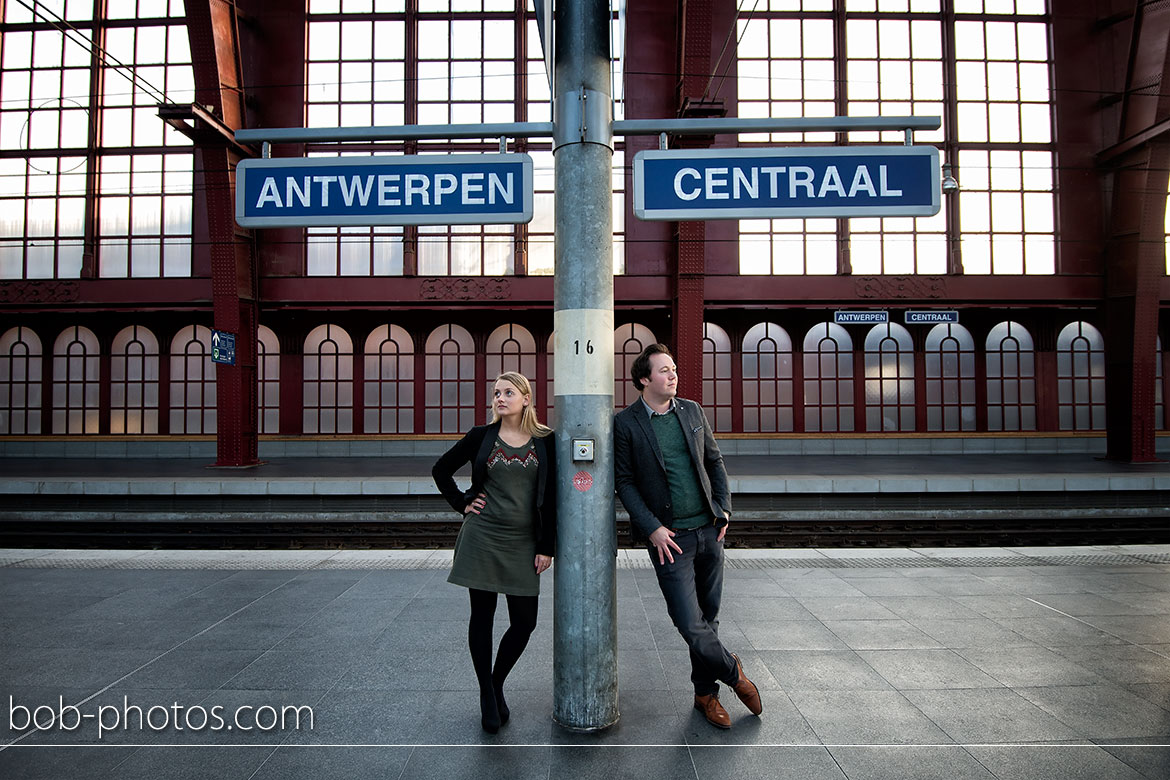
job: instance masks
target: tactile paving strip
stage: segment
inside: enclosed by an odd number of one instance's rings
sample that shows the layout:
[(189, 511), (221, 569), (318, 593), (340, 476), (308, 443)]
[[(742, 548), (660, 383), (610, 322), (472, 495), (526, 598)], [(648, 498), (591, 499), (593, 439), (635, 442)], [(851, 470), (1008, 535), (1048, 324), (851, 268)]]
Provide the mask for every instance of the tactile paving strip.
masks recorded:
[[(420, 553), (419, 557), (404, 557), (322, 558), (302, 555), (282, 555), (278, 550), (262, 553), (228, 554), (168, 552), (164, 554), (123, 555), (106, 557), (92, 554), (74, 557), (62, 554), (40, 555), (35, 551), (26, 556), (10, 552), (0, 556), (0, 568), (36, 569), (213, 570), (436, 570), (449, 568), (449, 559)], [(844, 557), (726, 558), (725, 566), (732, 569), (786, 569), (809, 568), (823, 569), (960, 568), (1070, 566), (1129, 566), (1155, 564), (1170, 564), (1170, 554), (1166, 553), (1101, 554), (1037, 556), (974, 556)], [(621, 557), (616, 564), (619, 569), (652, 569), (648, 556)]]
[(219, 558), (203, 556), (195, 557), (155, 557), (148, 555), (131, 558), (122, 557), (105, 559), (93, 557), (73, 558), (62, 556), (28, 558), (0, 557), (0, 568), (57, 569), (181, 570), (357, 570), (440, 569), (449, 567), (449, 561), (414, 558), (326, 560), (282, 557), (277, 554), (261, 556), (254, 554), (247, 556), (235, 556)]

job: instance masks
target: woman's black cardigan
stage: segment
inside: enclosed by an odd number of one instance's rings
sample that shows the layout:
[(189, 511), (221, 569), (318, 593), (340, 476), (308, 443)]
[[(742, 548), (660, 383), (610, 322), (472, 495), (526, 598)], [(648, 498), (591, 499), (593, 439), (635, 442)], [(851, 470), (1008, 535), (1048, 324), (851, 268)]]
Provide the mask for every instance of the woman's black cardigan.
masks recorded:
[[(482, 491), (487, 473), (487, 463), (496, 440), (500, 425), (498, 421), (488, 425), (475, 427), (438, 459), (432, 469), (432, 476), (440, 492), (455, 511), (463, 514), (466, 507)], [(537, 488), (534, 508), (537, 520), (536, 553), (552, 557), (555, 553), (556, 539), (556, 479), (555, 448), (551, 434), (546, 437), (533, 437), (538, 463)], [(453, 477), (455, 472), (468, 462), (472, 463), (471, 487), (466, 491), (460, 491)]]

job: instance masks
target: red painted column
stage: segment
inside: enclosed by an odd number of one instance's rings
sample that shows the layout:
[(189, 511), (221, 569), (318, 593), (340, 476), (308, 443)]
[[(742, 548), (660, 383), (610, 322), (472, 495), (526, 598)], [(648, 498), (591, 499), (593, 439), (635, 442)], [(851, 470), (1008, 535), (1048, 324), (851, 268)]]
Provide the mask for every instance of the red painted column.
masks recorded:
[(739, 433), (744, 432), (743, 409), (743, 352), (744, 332), (742, 326), (738, 325), (728, 329), (731, 347), (731, 431)]
[(676, 292), (673, 303), (673, 347), (676, 363), (680, 368), (678, 392), (681, 397), (702, 401), (704, 293), (704, 277), (705, 227), (702, 222), (679, 222), (678, 251), (678, 267), (675, 280)]
[(1059, 416), (1059, 396), (1056, 351), (1056, 336), (1059, 327), (1055, 321), (1047, 319), (1036, 320), (1035, 326), (1029, 327), (1034, 339), (1035, 355), (1037, 422), (1038, 431), (1060, 431)]
[(364, 331), (359, 331), (359, 336), (353, 339), (352, 372), (352, 425), (351, 429), (354, 434), (377, 433), (377, 422), (374, 431), (367, 431), (365, 427), (365, 382), (366, 356), (365, 349), (366, 335), (360, 335)]
[[(258, 464), (258, 397), (257, 378), (258, 270), (252, 234), (236, 225), (234, 215), (234, 171), (239, 158), (225, 140), (197, 145), (196, 167), (202, 174), (202, 189), (197, 188), (195, 211), (205, 215), (210, 257), (214, 328), (235, 335), (236, 348), (235, 365), (216, 364), (217, 402), (217, 466), (246, 466)], [(237, 129), (244, 125), (244, 106), (236, 5), (228, 0), (206, 0), (185, 4), (197, 102), (216, 115), (228, 128)]]
[(102, 435), (109, 435), (111, 430), (112, 372), (112, 344), (115, 333), (113, 329), (109, 332), (99, 330), (97, 335), (99, 342), (99, 420), (99, 428), (98, 433)]
[(250, 237), (234, 222), (234, 160), (226, 148), (203, 150), (204, 176), (207, 186), (207, 217), (211, 242), (212, 292), (215, 329), (236, 335), (235, 365), (217, 364), (217, 466), (245, 466), (258, 464), (258, 437), (256, 341), (258, 318), (257, 291), (257, 270), (252, 253)]
[(804, 368), (803, 333), (800, 329), (794, 329), (790, 333), (792, 337), (792, 396), (793, 424), (792, 433), (805, 433), (805, 401)]
[[(927, 364), (925, 350), (926, 336), (930, 329), (922, 327), (916, 327), (911, 332), (913, 348), (914, 391), (915, 431), (920, 432), (929, 431), (928, 415), (927, 374)], [(944, 411), (944, 418), (943, 427), (939, 430), (945, 430), (945, 398), (941, 398), (940, 406)]]
[(1114, 174), (1115, 185), (1112, 235), (1107, 252), (1105, 325), (1107, 457), (1118, 461), (1145, 462), (1156, 460), (1155, 417), (1156, 345), (1162, 278), (1165, 274), (1164, 233), (1166, 198), (1153, 195), (1167, 191), (1167, 167), (1170, 163), (1170, 144), (1151, 144), (1127, 156), (1125, 167)]
[(976, 414), (975, 431), (984, 432), (988, 431), (987, 350), (987, 328), (986, 323), (982, 323), (977, 327), (968, 326), (975, 341), (975, 408)]
[(867, 432), (867, 411), (868, 407), (866, 393), (867, 385), (866, 381), (865, 364), (864, 336), (860, 340), (854, 340), (853, 355), (854, 376), (853, 380), (854, 418), (854, 432)]
[[(1105, 280), (1104, 333), (1105, 340), (1107, 457), (1114, 460), (1145, 462), (1156, 460), (1154, 410), (1157, 333), (1162, 281), (1166, 274), (1165, 225), (1170, 141), (1162, 128), (1170, 119), (1170, 101), (1166, 96), (1170, 80), (1170, 16), (1163, 4), (1137, 3), (1129, 13), (1108, 25), (1080, 27), (1118, 42), (1121, 35), (1128, 35), (1128, 57), (1124, 70), (1099, 68), (1091, 74), (1113, 79), (1105, 89), (1120, 96), (1113, 116), (1107, 106), (1099, 108), (1106, 121), (1079, 124), (1106, 128), (1105, 151), (1098, 150), (1096, 172), (1108, 174), (1104, 179), (1108, 202), (1104, 274)], [(1081, 95), (1084, 101), (1091, 100), (1090, 90), (1064, 87), (1058, 94)], [(1066, 29), (1058, 14), (1053, 20), (1057, 34)], [(1092, 89), (1091, 77), (1083, 81)], [(1073, 133), (1080, 128), (1070, 122)], [(1063, 198), (1075, 202), (1089, 199)], [(1090, 115), (1087, 106), (1081, 115)]]
[(421, 329), (411, 331), (411, 335), (415, 345), (414, 359), (413, 400), (413, 407), (414, 433), (418, 434), (427, 433), (426, 420), (427, 357), (425, 351), (427, 332)]
[[(707, 225), (703, 222), (679, 222), (676, 236), (675, 293), (672, 311), (673, 350), (680, 370), (678, 391), (680, 396), (701, 402), (703, 382), (703, 330), (705, 299), (705, 275), (707, 271)], [(705, 102), (712, 57), (712, 0), (682, 0), (678, 58), (680, 79), (677, 107), (678, 117), (704, 116), (722, 112)], [(711, 139), (681, 139), (685, 146), (710, 146)]]
[(303, 434), (304, 363), (303, 352), (306, 333), (300, 328), (296, 328), (290, 323), (285, 323), (276, 330), (280, 344), (279, 421), (279, 433), (285, 436)]
[(1166, 350), (1167, 339), (1163, 339), (1163, 348), (1161, 354), (1163, 370), (1163, 374), (1162, 391), (1161, 396), (1157, 401), (1163, 404), (1163, 416), (1162, 425), (1159, 431), (1164, 431), (1170, 428), (1170, 424), (1166, 421), (1170, 416), (1170, 403), (1167, 402), (1170, 397), (1170, 383), (1165, 375), (1167, 367), (1170, 366), (1170, 351)]

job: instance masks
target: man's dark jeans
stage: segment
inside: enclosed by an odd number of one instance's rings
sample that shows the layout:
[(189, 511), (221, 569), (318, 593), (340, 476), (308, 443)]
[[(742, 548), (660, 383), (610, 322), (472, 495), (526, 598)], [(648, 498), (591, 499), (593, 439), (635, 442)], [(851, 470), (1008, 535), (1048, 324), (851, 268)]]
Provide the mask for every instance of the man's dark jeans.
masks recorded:
[(732, 685), (739, 679), (734, 659), (718, 639), (718, 616), (723, 586), (723, 542), (718, 540), (719, 530), (710, 524), (698, 529), (677, 532), (673, 540), (684, 552), (673, 552), (674, 563), (659, 564), (657, 549), (651, 547), (649, 552), (671, 619), (689, 647), (692, 668), (691, 677), (696, 695), (708, 695), (718, 692), (717, 679)]

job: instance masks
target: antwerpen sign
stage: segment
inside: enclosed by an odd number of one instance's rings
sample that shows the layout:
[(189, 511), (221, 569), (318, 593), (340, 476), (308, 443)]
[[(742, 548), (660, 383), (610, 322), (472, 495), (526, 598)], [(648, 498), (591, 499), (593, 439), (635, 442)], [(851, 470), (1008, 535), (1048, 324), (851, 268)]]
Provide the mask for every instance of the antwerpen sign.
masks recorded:
[(682, 220), (829, 217), (931, 216), (939, 212), (941, 187), (938, 149), (932, 146), (857, 146), (849, 147), (763, 148), (645, 151), (634, 156), (634, 213), (643, 220)]
[(236, 220), (242, 227), (468, 224), (513, 224), (530, 222), (533, 212), (533, 162), (527, 154), (486, 154), (482, 155), (437, 155), (251, 159), (240, 162), (236, 174)]

